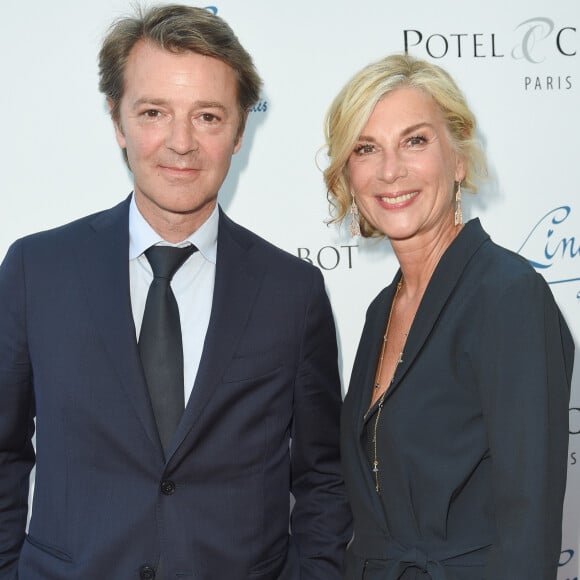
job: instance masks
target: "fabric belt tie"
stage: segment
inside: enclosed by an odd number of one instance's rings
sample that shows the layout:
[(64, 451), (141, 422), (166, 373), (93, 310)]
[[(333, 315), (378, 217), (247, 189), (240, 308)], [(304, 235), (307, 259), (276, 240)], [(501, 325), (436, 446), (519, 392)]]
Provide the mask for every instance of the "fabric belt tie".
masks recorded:
[(487, 554), (492, 542), (470, 546), (453, 546), (453, 547), (437, 545), (406, 547), (383, 535), (367, 534), (355, 534), (352, 550), (358, 555), (368, 559), (387, 560), (395, 563), (383, 580), (398, 580), (407, 569), (416, 568), (428, 574), (432, 580), (448, 580), (446, 572), (446, 566), (477, 567), (487, 565)]

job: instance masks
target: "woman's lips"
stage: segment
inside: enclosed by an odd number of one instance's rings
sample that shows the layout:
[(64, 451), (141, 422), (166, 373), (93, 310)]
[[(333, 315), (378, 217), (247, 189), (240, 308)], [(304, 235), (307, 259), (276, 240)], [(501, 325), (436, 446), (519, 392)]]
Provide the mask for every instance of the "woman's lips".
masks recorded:
[(405, 205), (419, 195), (419, 191), (410, 191), (408, 192), (400, 192), (393, 194), (385, 195), (381, 195), (377, 196), (379, 200), (387, 206), (396, 207), (404, 206)]

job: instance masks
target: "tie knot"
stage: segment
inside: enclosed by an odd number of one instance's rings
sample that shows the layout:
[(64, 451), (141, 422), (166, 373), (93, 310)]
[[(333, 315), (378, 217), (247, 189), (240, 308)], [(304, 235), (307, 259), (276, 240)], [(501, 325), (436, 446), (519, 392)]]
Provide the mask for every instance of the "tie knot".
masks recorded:
[(146, 250), (145, 254), (151, 266), (153, 272), (154, 278), (162, 278), (170, 281), (176, 272), (187, 259), (190, 256), (198, 249), (194, 246), (190, 245), (185, 247), (161, 246), (153, 246)]

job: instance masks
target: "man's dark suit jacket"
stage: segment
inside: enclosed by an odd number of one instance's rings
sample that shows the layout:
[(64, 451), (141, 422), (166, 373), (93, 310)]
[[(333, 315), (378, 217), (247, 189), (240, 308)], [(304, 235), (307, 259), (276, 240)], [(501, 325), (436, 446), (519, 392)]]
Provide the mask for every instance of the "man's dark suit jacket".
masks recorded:
[[(319, 270), (285, 253), (220, 214), (215, 286), (211, 318), (195, 386), (165, 462), (142, 371), (131, 310), (128, 261), (128, 200), (115, 207), (57, 229), (26, 237), (12, 245), (0, 269), (0, 578), (28, 580), (123, 580), (151, 578), (161, 554), (166, 578), (201, 580), (340, 579), (343, 549), (349, 536), (350, 514), (345, 501), (339, 467), (338, 426), (341, 401), (334, 323)], [(36, 481), (29, 533), (25, 534), (29, 473), (35, 462), (32, 419), (36, 418)], [(289, 537), (289, 487), (296, 498)]]
[(574, 343), (546, 282), (522, 257), (494, 244), (476, 219), (468, 222), (442, 257), (426, 289), (409, 334), (402, 359), (387, 394), (377, 430), (381, 494), (376, 494), (368, 446), (373, 437), (375, 415), (367, 416), (385, 324), (400, 275), (370, 304), (343, 409), (342, 450), (345, 479), (354, 517), (354, 538), (346, 557), (346, 580), (555, 580), (560, 552), (562, 513), (567, 468), (568, 412)]

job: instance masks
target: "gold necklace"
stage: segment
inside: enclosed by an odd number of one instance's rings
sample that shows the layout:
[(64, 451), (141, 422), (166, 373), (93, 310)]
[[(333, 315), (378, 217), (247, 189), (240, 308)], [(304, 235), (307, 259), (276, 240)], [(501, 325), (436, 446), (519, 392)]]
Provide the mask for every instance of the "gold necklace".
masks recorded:
[[(391, 320), (395, 305), (397, 299), (401, 288), (403, 284), (403, 279), (402, 277), (397, 286), (392, 302), (388, 317), (380, 355), (378, 372), (376, 377), (376, 381), (374, 387), (376, 391), (380, 388), (380, 384), (379, 380), (382, 372), (383, 362), (388, 336)], [(402, 357), (403, 351), (401, 351), (400, 355), (395, 367), (395, 372), (398, 364), (402, 362)], [(394, 377), (394, 371), (393, 374)]]
[[(376, 492), (380, 494), (379, 475), (379, 465), (377, 447), (377, 433), (380, 417), (383, 407), (386, 394), (388, 389), (385, 389), (378, 402), (378, 407), (373, 428), (373, 466), (372, 470), (375, 478), (375, 486)], [(383, 362), (391, 320), (396, 302), (401, 288), (403, 284), (403, 279), (402, 277), (397, 286), (392, 302), (387, 321), (379, 363), (379, 367), (376, 380), (374, 387), (377, 391), (380, 387), (380, 377), (382, 373)], [(394, 368), (390, 383), (392, 384), (398, 367), (403, 361), (403, 355), (404, 349), (409, 332), (404, 333), (405, 338), (403, 344)]]

